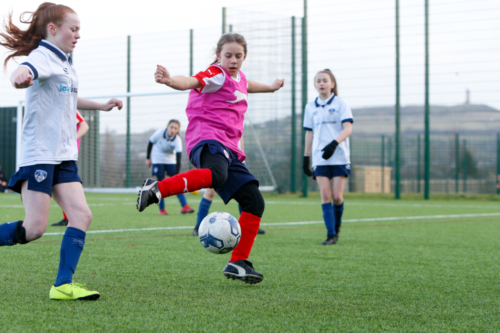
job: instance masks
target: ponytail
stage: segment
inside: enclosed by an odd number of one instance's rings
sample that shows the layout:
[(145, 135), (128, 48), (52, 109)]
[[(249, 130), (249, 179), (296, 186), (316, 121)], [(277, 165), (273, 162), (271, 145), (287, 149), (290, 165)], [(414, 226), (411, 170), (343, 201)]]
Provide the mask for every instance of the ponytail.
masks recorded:
[[(27, 56), (32, 51), (38, 47), (39, 42), (47, 37), (47, 24), (52, 23), (60, 27), (67, 13), (76, 13), (69, 7), (48, 2), (44, 2), (38, 7), (35, 12), (23, 12), (20, 16), (20, 22), (29, 24), (28, 30), (22, 30), (12, 23), (13, 12), (9, 13), (7, 21), (3, 25), (5, 32), (0, 33), (0, 45), (13, 52), (5, 58), (4, 69), (11, 58), (22, 56)], [(25, 14), (29, 15), (28, 19), (24, 19)]]
[(316, 75), (323, 73), (329, 75), (331, 80), (334, 84), (334, 86), (331, 90), (331, 92), (338, 96), (337, 89), (337, 83), (335, 77), (331, 71), (330, 69), (325, 69), (321, 71), (319, 71)]
[(168, 122), (167, 127), (172, 123), (174, 123), (178, 125), (179, 129), (180, 129), (181, 125), (179, 120), (175, 119), (172, 119)]
[[(235, 33), (227, 33), (223, 35), (222, 35), (219, 40), (215, 51), (216, 56), (221, 53), (224, 44), (228, 43), (235, 42), (242, 46), (244, 50), (244, 54), (246, 57), (247, 51), (247, 44), (245, 39), (242, 35)], [(217, 56), (214, 61), (213, 61), (211, 65), (216, 64), (218, 61)]]

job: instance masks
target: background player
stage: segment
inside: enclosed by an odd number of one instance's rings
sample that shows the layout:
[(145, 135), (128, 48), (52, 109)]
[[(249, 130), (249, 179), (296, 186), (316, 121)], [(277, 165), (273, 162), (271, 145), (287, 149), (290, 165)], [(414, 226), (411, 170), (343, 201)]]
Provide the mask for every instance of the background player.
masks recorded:
[[(25, 244), (41, 237), (47, 228), (51, 196), (67, 214), (69, 222), (61, 243), (59, 268), (56, 280), (49, 293), (50, 300), (94, 300), (100, 297), (99, 292), (87, 290), (82, 284), (72, 283), (72, 278), (85, 244), (86, 232), (92, 220), (92, 214), (86, 201), (76, 163), (78, 156), (75, 126), (76, 120), (76, 109), (84, 109), (109, 111), (115, 107), (122, 108), (122, 102), (114, 98), (103, 104), (77, 97), (78, 89), (78, 79), (69, 55), (74, 49), (80, 37), (80, 21), (78, 16), (70, 7), (43, 2), (29, 18), (20, 21), (30, 25), (25, 32), (12, 23), (11, 13), (5, 26), (6, 32), (0, 34), (3, 39), (0, 44), (13, 52), (5, 59), (4, 68), (12, 57), (27, 56), (26, 60), (11, 74), (11, 84), (18, 89), (26, 89), (26, 103), (21, 136), (20, 157), (18, 161), (19, 170), (10, 178), (9, 188), (21, 194), (26, 214), (24, 221), (0, 224), (0, 246), (11, 246), (17, 244)], [(26, 294), (33, 294), (28, 289)]]
[[(343, 211), (343, 192), (346, 178), (350, 175), (350, 151), (348, 138), (352, 132), (353, 117), (350, 107), (338, 95), (335, 77), (328, 68), (316, 74), (314, 84), (320, 96), (306, 105), (304, 114), (305, 150), (303, 161), (303, 171), (308, 176), (312, 176), (317, 180), (321, 195), (323, 215), (327, 231), (327, 239), (321, 244), (326, 245), (337, 244)], [(309, 167), (311, 152), (312, 154), (312, 165), (314, 172), (312, 173)], [(332, 196), (334, 205), (332, 206)]]
[[(76, 136), (77, 140), (77, 147), (79, 151), (80, 147), (81, 137), (86, 134), (89, 129), (89, 126), (85, 120), (81, 115), (77, 109), (76, 113), (77, 123), (77, 132)], [(51, 226), (67, 226), (68, 224), (68, 219), (63, 209), (62, 214), (63, 212), (63, 218), (61, 221), (51, 224)]]
[[(165, 177), (165, 173), (168, 176), (173, 176), (179, 173), (181, 167), (182, 145), (182, 139), (178, 134), (180, 127), (180, 121), (173, 119), (169, 121), (166, 129), (158, 129), (150, 138), (147, 149), (147, 155), (146, 164), (148, 167), (152, 167), (152, 174), (157, 177), (158, 181), (162, 181)], [(181, 214), (192, 213), (195, 211), (188, 205), (184, 193), (176, 195), (181, 205)], [(159, 203), (159, 215), (169, 215), (165, 208), (163, 197)]]
[(158, 203), (161, 198), (205, 188), (214, 188), (226, 204), (233, 198), (241, 205), (243, 211), (239, 220), (242, 232), (241, 240), (232, 253), (230, 261), (223, 272), (226, 277), (241, 280), (247, 283), (257, 283), (263, 281), (263, 275), (255, 271), (251, 262), (247, 260), (249, 256), (259, 228), (261, 218), (264, 211), (264, 201), (258, 187), (258, 181), (248, 170), (243, 163), (246, 155), (237, 147), (243, 132), (244, 115), (248, 105), (248, 93), (273, 92), (280, 89), (284, 84), (284, 79), (276, 79), (271, 86), (248, 80), (240, 69), (247, 54), (247, 45), (244, 37), (234, 32), (222, 35), (216, 46), (216, 60), (207, 70), (199, 73), (193, 77), (173, 76), (162, 66), (158, 65), (155, 74), (156, 82), (167, 85), (177, 90), (191, 90), (186, 111), (189, 121), (185, 139), (190, 160), (197, 168), (159, 182), (147, 178), (139, 194), (137, 208), (142, 212), (149, 204)]

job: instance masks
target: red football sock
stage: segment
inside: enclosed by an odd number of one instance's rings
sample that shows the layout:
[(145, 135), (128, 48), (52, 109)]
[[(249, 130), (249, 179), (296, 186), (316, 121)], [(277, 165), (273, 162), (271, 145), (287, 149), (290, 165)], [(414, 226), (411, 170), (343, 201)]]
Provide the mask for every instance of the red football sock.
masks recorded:
[(239, 221), (240, 226), (242, 235), (239, 243), (236, 248), (232, 252), (230, 262), (234, 262), (240, 260), (246, 260), (249, 256), (255, 239), (257, 235), (260, 224), (261, 218), (250, 213), (246, 212), (242, 212)]
[(64, 211), (62, 211), (63, 213), (64, 219), (67, 220), (68, 220), (68, 219)]
[(209, 188), (212, 184), (212, 173), (210, 169), (194, 169), (165, 179), (158, 183), (158, 187), (163, 198), (188, 192), (191, 192), (205, 188)]

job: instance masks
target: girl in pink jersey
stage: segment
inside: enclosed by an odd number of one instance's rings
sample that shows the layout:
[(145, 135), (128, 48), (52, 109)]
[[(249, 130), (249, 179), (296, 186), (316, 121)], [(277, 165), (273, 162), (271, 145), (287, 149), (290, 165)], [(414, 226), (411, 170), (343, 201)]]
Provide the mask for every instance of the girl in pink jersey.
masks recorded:
[(248, 170), (243, 163), (246, 155), (237, 147), (242, 135), (244, 116), (248, 106), (248, 93), (273, 92), (284, 86), (284, 79), (277, 79), (270, 85), (248, 80), (240, 70), (247, 53), (247, 45), (243, 36), (235, 33), (229, 33), (221, 36), (216, 49), (216, 60), (208, 69), (192, 77), (178, 76), (171, 76), (165, 67), (158, 65), (155, 74), (155, 81), (178, 90), (191, 90), (186, 111), (189, 122), (185, 138), (188, 154), (191, 161), (197, 168), (159, 182), (147, 178), (139, 194), (137, 208), (141, 212), (150, 204), (158, 203), (161, 198), (206, 188), (214, 188), (226, 204), (233, 198), (241, 205), (242, 211), (239, 221), (242, 232), (241, 240), (232, 253), (231, 259), (223, 271), (227, 278), (238, 279), (250, 284), (262, 282), (263, 275), (255, 271), (251, 262), (247, 261), (260, 225), (260, 221), (264, 211), (264, 200), (258, 188), (258, 181)]

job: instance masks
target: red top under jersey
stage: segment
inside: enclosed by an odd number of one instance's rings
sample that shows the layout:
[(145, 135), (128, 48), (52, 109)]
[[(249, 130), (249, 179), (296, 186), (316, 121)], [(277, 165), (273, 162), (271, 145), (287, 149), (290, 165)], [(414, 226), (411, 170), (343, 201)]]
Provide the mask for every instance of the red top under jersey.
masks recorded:
[[(85, 122), (84, 118), (81, 115), (77, 109), (76, 113), (77, 121), (77, 131), (78, 131), (82, 122)], [(77, 140), (77, 145), (79, 151), (80, 146), (81, 138), (80, 138), (78, 139)]]

